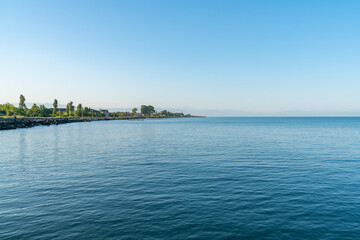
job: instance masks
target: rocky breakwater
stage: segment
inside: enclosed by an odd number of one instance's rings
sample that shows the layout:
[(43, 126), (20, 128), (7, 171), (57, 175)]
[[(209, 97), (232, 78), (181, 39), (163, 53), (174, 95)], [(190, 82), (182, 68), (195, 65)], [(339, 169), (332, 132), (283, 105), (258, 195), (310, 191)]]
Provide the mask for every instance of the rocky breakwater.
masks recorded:
[(65, 118), (20, 118), (18, 119), (0, 119), (0, 130), (7, 130), (21, 128), (27, 128), (36, 126), (45, 125), (45, 126), (63, 124), (75, 122), (81, 122), (90, 121), (85, 119)]

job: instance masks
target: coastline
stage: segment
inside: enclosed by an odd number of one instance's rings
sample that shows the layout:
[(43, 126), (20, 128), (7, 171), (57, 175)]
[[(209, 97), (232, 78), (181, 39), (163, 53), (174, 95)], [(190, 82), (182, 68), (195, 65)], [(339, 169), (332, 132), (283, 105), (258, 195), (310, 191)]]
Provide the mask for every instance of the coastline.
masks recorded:
[(188, 116), (186, 117), (119, 117), (112, 117), (90, 118), (19, 118), (15, 119), (13, 118), (0, 118), (0, 131), (5, 130), (9, 130), (21, 128), (28, 128), (38, 126), (46, 126), (63, 124), (79, 122), (103, 121), (114, 120), (139, 120), (148, 119), (183, 118), (187, 118), (202, 117), (200, 116)]

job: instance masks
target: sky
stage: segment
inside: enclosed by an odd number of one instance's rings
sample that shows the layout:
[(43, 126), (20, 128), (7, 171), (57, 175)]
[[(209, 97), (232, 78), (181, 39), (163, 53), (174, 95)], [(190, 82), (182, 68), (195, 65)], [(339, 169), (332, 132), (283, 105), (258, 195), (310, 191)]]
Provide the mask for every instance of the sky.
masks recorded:
[(0, 0), (0, 103), (17, 103), (20, 94), (24, 94), (28, 102), (51, 103), (55, 97), (63, 105), (70, 101), (92, 107), (105, 108), (128, 108), (151, 104), (158, 109), (179, 109), (210, 116), (247, 115), (360, 115), (360, 1), (304, 0), (293, 1), (283, 0), (248, 0), (113, 0), (96, 1), (88, 0), (37, 1)]

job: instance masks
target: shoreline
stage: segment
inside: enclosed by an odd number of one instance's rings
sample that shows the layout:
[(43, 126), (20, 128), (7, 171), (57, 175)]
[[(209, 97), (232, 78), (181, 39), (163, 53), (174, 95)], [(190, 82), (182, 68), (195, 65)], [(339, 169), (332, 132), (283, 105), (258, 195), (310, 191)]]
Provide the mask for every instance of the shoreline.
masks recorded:
[(156, 119), (179, 118), (188, 118), (201, 117), (199, 116), (193, 116), (189, 117), (128, 117), (116, 118), (112, 117), (92, 118), (16, 118), (18, 119), (10, 118), (0, 118), (0, 131), (5, 130), (11, 130), (21, 128), (28, 128), (38, 126), (46, 126), (64, 124), (79, 122), (103, 121), (116, 120), (133, 120)]

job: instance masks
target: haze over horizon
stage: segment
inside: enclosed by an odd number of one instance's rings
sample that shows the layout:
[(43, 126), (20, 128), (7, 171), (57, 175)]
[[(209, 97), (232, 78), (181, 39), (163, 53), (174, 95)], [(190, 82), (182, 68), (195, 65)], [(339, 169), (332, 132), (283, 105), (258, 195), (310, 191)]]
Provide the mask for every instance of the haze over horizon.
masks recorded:
[(286, 116), (360, 116), (360, 67), (360, 38), (359, 19), (360, 1), (228, 1), (167, 1), (163, 0), (143, 1), (0, 1), (0, 103), (17, 103), (20, 94), (24, 94), (27, 102), (50, 103), (55, 97), (63, 104), (70, 101), (92, 107), (115, 108), (125, 108), (138, 107), (143, 104), (150, 104), (159, 109), (176, 109), (209, 116)]

